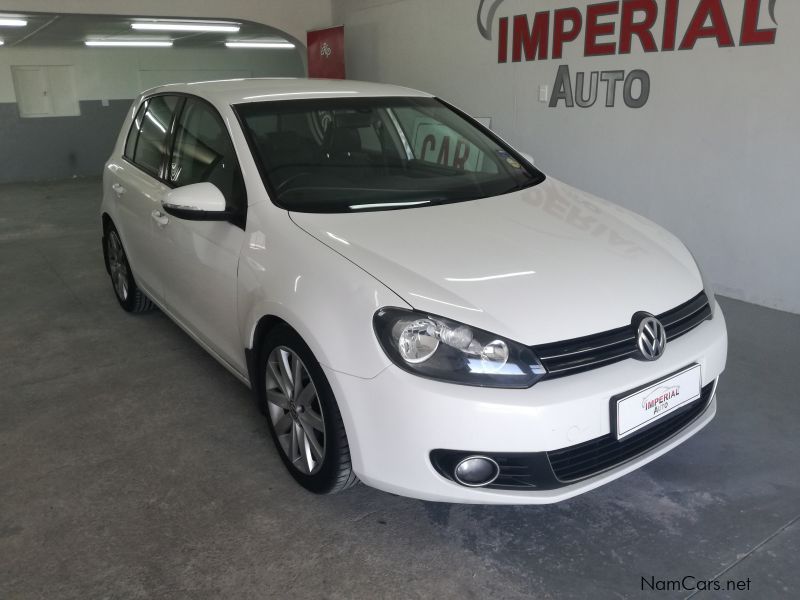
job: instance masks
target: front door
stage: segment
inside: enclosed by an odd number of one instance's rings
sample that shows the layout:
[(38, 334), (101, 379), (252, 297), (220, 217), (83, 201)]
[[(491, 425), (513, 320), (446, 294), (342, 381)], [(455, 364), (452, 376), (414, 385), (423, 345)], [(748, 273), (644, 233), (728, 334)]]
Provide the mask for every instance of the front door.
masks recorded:
[[(167, 307), (189, 329), (223, 358), (242, 373), (246, 372), (244, 349), (238, 327), (237, 306), (237, 274), (239, 257), (245, 237), (243, 223), (191, 221), (170, 216), (167, 225), (156, 230), (156, 236), (162, 235), (166, 241), (160, 263)], [(172, 186), (179, 187), (207, 181), (217, 186), (226, 198), (227, 209), (244, 216), (246, 209), (244, 183), (230, 136), (216, 109), (202, 100), (188, 98), (175, 126), (174, 151), (168, 165), (167, 179)]]

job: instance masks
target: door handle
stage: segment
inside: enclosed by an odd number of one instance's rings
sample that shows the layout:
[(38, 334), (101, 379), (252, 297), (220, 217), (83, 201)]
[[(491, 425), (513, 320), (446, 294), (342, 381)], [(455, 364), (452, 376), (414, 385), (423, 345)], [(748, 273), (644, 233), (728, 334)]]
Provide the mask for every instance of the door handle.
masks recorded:
[(124, 187), (118, 183), (114, 183), (111, 187), (118, 197), (123, 195), (126, 191)]
[(155, 210), (151, 212), (151, 216), (158, 226), (162, 228), (168, 224), (169, 220), (168, 216), (163, 213), (159, 210)]

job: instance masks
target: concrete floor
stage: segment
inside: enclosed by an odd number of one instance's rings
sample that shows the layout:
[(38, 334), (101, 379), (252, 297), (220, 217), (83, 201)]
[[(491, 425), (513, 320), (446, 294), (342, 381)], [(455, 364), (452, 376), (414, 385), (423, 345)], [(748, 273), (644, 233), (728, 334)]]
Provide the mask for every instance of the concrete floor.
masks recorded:
[(559, 505), (540, 507), (476, 507), (428, 503), (397, 497), (362, 486), (336, 497), (316, 497), (301, 490), (283, 469), (248, 391), (159, 312), (135, 318), (120, 311), (103, 268), (98, 227), (99, 181), (0, 186), (0, 598), (482, 598), (686, 598), (690, 592), (642, 593), (641, 578), (751, 579), (751, 593), (696, 594), (695, 598), (800, 597), (797, 556), (800, 551), (800, 407), (796, 382), (800, 344), (800, 317), (723, 299), (731, 340), (728, 370), (719, 387), (720, 409), (717, 419), (701, 434), (651, 465), (604, 488)]

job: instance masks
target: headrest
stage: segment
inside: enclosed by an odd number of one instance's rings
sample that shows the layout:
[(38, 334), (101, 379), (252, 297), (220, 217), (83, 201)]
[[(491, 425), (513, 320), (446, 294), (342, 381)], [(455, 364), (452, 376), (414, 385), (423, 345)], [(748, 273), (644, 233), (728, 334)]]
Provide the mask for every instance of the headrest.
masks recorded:
[(360, 152), (362, 148), (361, 137), (358, 131), (354, 129), (337, 127), (331, 131), (330, 138), (329, 152), (333, 155), (345, 155), (356, 152)]

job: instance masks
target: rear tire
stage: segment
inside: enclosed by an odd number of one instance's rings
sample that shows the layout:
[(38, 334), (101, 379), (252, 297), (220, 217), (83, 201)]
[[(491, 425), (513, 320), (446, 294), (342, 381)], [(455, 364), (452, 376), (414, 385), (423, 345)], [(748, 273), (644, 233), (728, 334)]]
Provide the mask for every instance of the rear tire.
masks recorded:
[(109, 224), (106, 229), (104, 239), (104, 254), (106, 265), (116, 297), (121, 307), (129, 313), (143, 313), (151, 310), (155, 307), (150, 300), (136, 285), (119, 233), (113, 225)]
[(358, 480), (352, 469), (348, 440), (337, 402), (321, 367), (311, 351), (299, 335), (287, 325), (278, 325), (266, 334), (259, 355), (259, 374), (260, 396), (273, 440), (283, 463), (297, 482), (309, 491), (318, 494), (333, 494), (357, 485)]

